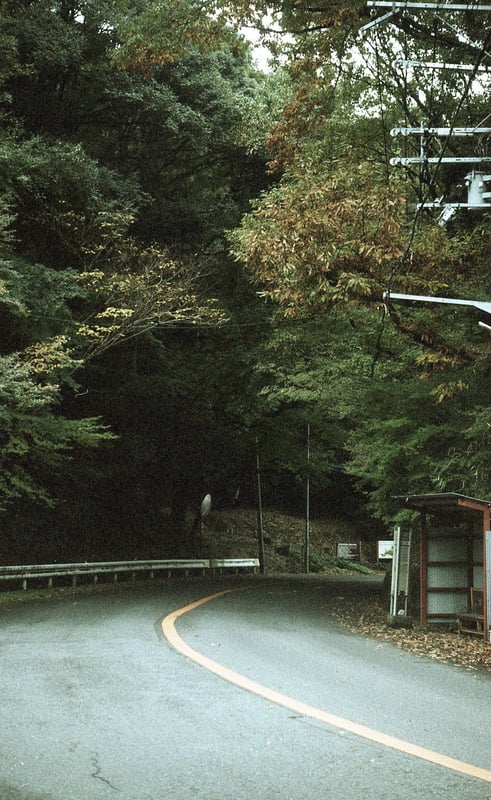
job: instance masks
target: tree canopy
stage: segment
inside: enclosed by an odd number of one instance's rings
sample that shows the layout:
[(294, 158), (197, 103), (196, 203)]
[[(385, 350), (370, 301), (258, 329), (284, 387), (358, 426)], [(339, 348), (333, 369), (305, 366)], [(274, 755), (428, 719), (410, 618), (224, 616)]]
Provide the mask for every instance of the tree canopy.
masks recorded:
[[(446, 225), (437, 223), (446, 202), (463, 201), (468, 170), (487, 169), (490, 42), (488, 13), (394, 9), (387, 21), (370, 15), (364, 3), (256, 3), (186, 0), (57, 0), (0, 0), (2, 63), (0, 71), (0, 302), (3, 323), (0, 338), (0, 504), (7, 538), (24, 525), (26, 550), (86, 557), (190, 552), (195, 547), (186, 517), (209, 491), (219, 504), (253, 497), (256, 452), (261, 452), (267, 501), (295, 509), (305, 491), (305, 426), (312, 429), (312, 482), (317, 508), (339, 512), (340, 507), (390, 523), (396, 511), (391, 496), (409, 491), (456, 491), (489, 497), (489, 335), (469, 309), (388, 302), (386, 292), (482, 299), (489, 298), (490, 215), (460, 208)], [(258, 71), (243, 31), (253, 25), (272, 54), (269, 72)], [(474, 134), (457, 136), (455, 130), (471, 126)]]
[[(383, 294), (392, 292), (483, 299), (489, 296), (489, 215), (463, 210), (446, 226), (437, 224), (438, 211), (425, 211), (424, 204), (440, 196), (453, 201), (461, 192), (469, 162), (485, 153), (489, 135), (485, 129), (489, 84), (480, 77), (479, 67), (489, 61), (488, 34), (480, 12), (446, 14), (443, 20), (432, 11), (395, 10), (389, 22), (369, 21), (361, 7), (329, 2), (316, 9), (302, 3), (282, 6), (279, 22), (290, 36), (292, 98), (269, 140), (273, 149), (272, 168), (281, 174), (273, 190), (262, 194), (231, 238), (233, 252), (250, 272), (262, 295), (274, 303), (280, 314), (304, 319), (298, 338), (303, 344), (305, 319), (325, 315), (323, 370), (319, 373), (319, 359), (312, 359), (312, 370), (301, 370), (302, 382), (317, 390), (316, 407), (323, 402), (349, 429), (341, 462), (369, 498), (374, 513), (388, 521), (396, 513), (390, 496), (410, 491), (454, 491), (489, 496), (490, 473), (483, 465), (489, 454), (489, 406), (484, 399), (489, 381), (489, 337), (477, 328), (476, 314), (458, 309), (386, 304)], [(389, 168), (402, 138), (391, 138), (390, 131), (402, 125), (405, 130), (447, 126), (446, 137), (429, 136), (421, 163), (410, 163), (407, 170)], [(289, 371), (276, 366), (283, 389), (272, 383), (265, 391), (287, 403), (298, 401), (297, 369), (288, 353)], [(403, 135), (404, 155), (417, 158), (420, 138)], [(452, 135), (452, 128), (475, 126), (476, 132), (465, 139)], [(339, 335), (339, 319), (350, 320)], [(461, 60), (462, 70), (449, 68)], [(424, 69), (429, 60), (439, 67)]]

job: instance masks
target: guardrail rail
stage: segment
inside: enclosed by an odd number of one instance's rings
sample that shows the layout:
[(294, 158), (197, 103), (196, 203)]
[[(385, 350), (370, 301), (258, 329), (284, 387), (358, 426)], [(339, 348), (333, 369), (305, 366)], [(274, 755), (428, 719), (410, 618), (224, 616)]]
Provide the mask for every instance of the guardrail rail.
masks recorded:
[(147, 573), (151, 579), (157, 574), (169, 577), (176, 571), (182, 572), (186, 575), (193, 573), (205, 574), (209, 571), (214, 574), (232, 570), (236, 573), (243, 571), (256, 571), (259, 566), (259, 559), (253, 558), (226, 558), (224, 559), (177, 559), (138, 561), (87, 562), (83, 563), (0, 566), (0, 582), (21, 582), (23, 590), (27, 589), (29, 580), (40, 579), (46, 579), (50, 589), (55, 578), (70, 578), (73, 586), (77, 585), (78, 579), (82, 576), (91, 576), (94, 583), (98, 583), (99, 575), (111, 575), (116, 583), (120, 574), (130, 574), (134, 579), (138, 573)]

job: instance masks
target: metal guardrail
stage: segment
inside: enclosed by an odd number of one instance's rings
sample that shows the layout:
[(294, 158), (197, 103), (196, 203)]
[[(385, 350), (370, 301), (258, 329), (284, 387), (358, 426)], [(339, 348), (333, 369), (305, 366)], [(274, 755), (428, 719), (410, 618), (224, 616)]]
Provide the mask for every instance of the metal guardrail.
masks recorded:
[(207, 571), (218, 572), (225, 570), (233, 570), (237, 572), (244, 570), (256, 570), (259, 566), (259, 560), (255, 558), (229, 558), (227, 559), (182, 559), (135, 561), (91, 562), (68, 564), (53, 564), (0, 566), (0, 582), (13, 581), (18, 581), (22, 583), (22, 589), (27, 589), (28, 581), (35, 579), (47, 579), (48, 587), (52, 587), (54, 579), (71, 577), (72, 586), (76, 586), (79, 577), (88, 575), (92, 576), (93, 582), (97, 584), (99, 576), (109, 574), (113, 576), (113, 581), (117, 582), (119, 575), (126, 573), (136, 577), (136, 573), (147, 573), (152, 578), (157, 574), (164, 574), (169, 578), (174, 571), (184, 571), (185, 576), (192, 572), (198, 572), (204, 575)]

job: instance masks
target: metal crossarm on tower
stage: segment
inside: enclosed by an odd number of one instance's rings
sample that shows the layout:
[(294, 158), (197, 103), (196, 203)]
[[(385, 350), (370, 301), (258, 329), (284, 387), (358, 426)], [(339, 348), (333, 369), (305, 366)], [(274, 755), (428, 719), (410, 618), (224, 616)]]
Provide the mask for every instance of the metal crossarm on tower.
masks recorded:
[[(437, 11), (469, 11), (469, 3), (433, 2), (415, 2), (403, 0), (396, 2), (392, 0), (368, 0), (367, 6), (373, 8), (390, 8), (394, 11), (399, 11), (408, 9), (432, 10)], [(472, 11), (491, 11), (491, 5), (486, 4), (472, 3)]]
[(393, 166), (403, 166), (420, 163), (435, 164), (471, 164), (487, 162), (491, 162), (491, 155), (487, 156), (446, 157), (427, 157), (423, 155), (410, 157), (392, 157), (389, 163)]
[(471, 300), (417, 295), (398, 293), (386, 291), (383, 296), (385, 300), (398, 300), (429, 303), (456, 305), (468, 306), (476, 308), (490, 315), (491, 315), (491, 302), (476, 300)]
[(491, 127), (482, 127), (478, 126), (468, 127), (427, 127), (423, 126), (417, 127), (402, 127), (392, 128), (390, 133), (393, 138), (399, 135), (407, 136), (412, 134), (417, 135), (425, 135), (441, 137), (446, 137), (450, 136), (457, 137), (462, 137), (473, 136), (479, 134), (491, 134)]
[(487, 73), (491, 73), (491, 66), (485, 66), (481, 65), (477, 67), (470, 64), (461, 64), (442, 62), (430, 62), (414, 59), (410, 59), (396, 58), (392, 63), (393, 67), (411, 68), (414, 67), (424, 67), (428, 69), (441, 70), (447, 70), (467, 72)]
[[(406, 168), (409, 174), (415, 175), (413, 167), (419, 165), (420, 198), (428, 198), (417, 204), (416, 209), (441, 209), (437, 222), (440, 227), (447, 224), (460, 208), (480, 214), (491, 209), (491, 170), (488, 165), (491, 160), (490, 127), (484, 127), (490, 115), (475, 125), (448, 125), (438, 126), (432, 118), (432, 111), (428, 109), (428, 125), (422, 121), (419, 127), (407, 125), (393, 128), (390, 132), (392, 137), (414, 135), (419, 137), (419, 153), (411, 151), (389, 158), (390, 166)], [(373, 17), (376, 9), (390, 9), (390, 11), (378, 17), (362, 31), (385, 20), (399, 24), (398, 20), (410, 20), (416, 16), (418, 11), (432, 14), (434, 22), (451, 29), (458, 41), (465, 43), (478, 53), (474, 63), (458, 63), (442, 60), (427, 61), (418, 54), (397, 53), (391, 65), (396, 70), (403, 70), (406, 86), (410, 71), (424, 69), (431, 73), (441, 71), (461, 73), (465, 75), (465, 95), (473, 89), (483, 93), (489, 82), (491, 65), (482, 59), (491, 59), (491, 54), (487, 48), (489, 33), (484, 43), (473, 42), (465, 33), (465, 27), (453, 22), (448, 12), (480, 11), (491, 12), (491, 4), (476, 2), (471, 4), (439, 0), (431, 2), (414, 2), (410, 0), (368, 0), (367, 4)], [(454, 185), (452, 191), (448, 188), (448, 203), (445, 197), (447, 192), (437, 190), (437, 172), (447, 165), (467, 165), (467, 174), (459, 179), (455, 170)], [(448, 152), (451, 139), (467, 139), (470, 145), (465, 153), (461, 148)], [(462, 98), (457, 105), (453, 119), (457, 122), (462, 105)], [(447, 181), (454, 173), (443, 170)], [(421, 89), (420, 94), (425, 102), (425, 93)], [(466, 191), (466, 197), (461, 196), (463, 187)], [(434, 54), (438, 53), (435, 43)], [(441, 197), (434, 199), (441, 192)]]

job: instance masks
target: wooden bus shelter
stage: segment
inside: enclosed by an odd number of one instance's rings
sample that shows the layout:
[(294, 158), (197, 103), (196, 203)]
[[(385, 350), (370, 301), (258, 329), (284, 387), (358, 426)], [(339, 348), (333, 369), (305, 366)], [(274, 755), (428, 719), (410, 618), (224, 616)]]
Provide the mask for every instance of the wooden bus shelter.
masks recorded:
[(475, 634), (491, 644), (491, 501), (478, 499), (455, 493), (411, 495), (397, 497), (403, 507), (420, 511), (420, 621), (423, 626), (433, 623), (457, 622), (461, 633)]

